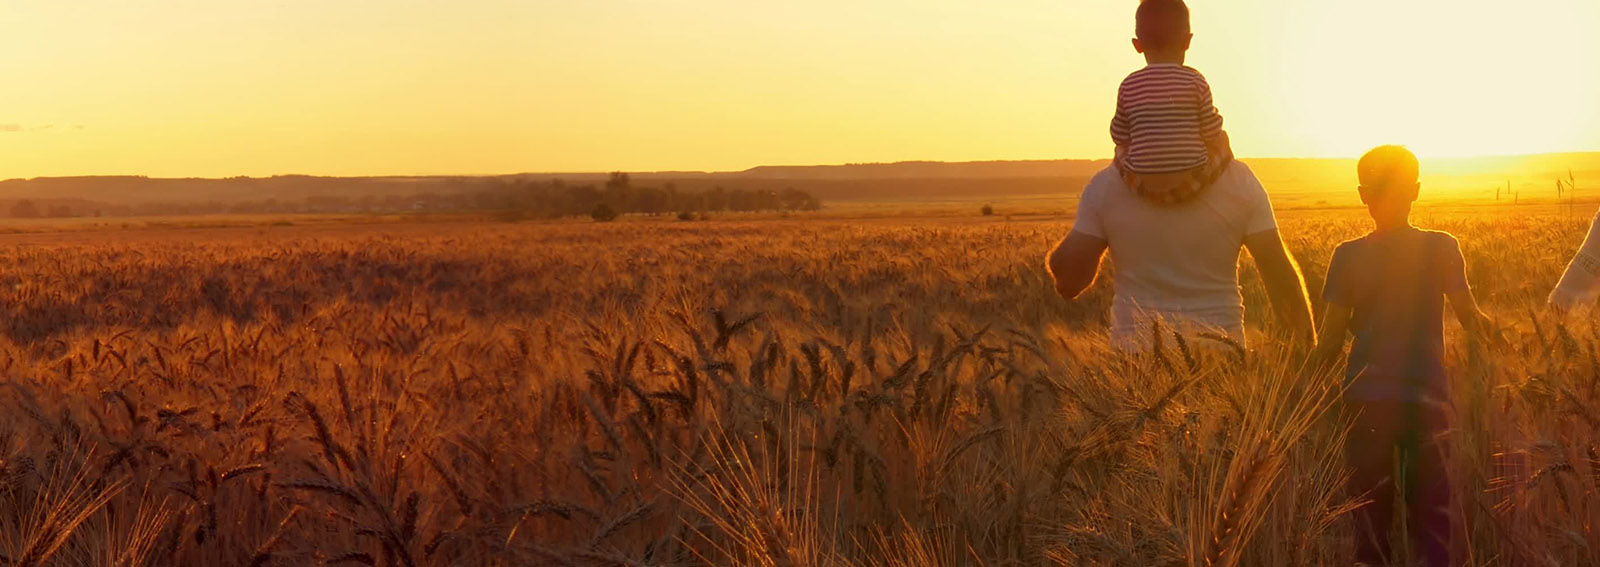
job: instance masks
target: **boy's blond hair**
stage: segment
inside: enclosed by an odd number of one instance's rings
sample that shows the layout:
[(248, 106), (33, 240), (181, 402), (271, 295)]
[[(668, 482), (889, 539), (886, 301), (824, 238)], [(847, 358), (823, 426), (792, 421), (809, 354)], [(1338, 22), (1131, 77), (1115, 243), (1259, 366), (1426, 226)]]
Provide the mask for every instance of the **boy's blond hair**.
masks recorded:
[(1359, 181), (1362, 187), (1369, 189), (1380, 189), (1390, 187), (1413, 185), (1418, 181), (1420, 167), (1418, 159), (1409, 149), (1399, 145), (1383, 145), (1369, 151), (1361, 157), (1357, 165)]

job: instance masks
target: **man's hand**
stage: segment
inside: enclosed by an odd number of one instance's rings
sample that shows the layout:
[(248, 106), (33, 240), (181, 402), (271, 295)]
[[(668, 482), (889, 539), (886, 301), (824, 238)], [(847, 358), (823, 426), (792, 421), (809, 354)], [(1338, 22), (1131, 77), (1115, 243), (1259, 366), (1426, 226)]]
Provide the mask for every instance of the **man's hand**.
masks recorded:
[(1286, 250), (1276, 228), (1246, 236), (1244, 242), (1262, 277), (1274, 312), (1282, 326), (1294, 340), (1315, 344), (1314, 328), (1304, 281), (1298, 266)]
[(1107, 248), (1107, 243), (1104, 239), (1073, 230), (1048, 256), (1046, 268), (1052, 277), (1057, 294), (1068, 300), (1074, 299), (1091, 286), (1097, 275), (1100, 262)]

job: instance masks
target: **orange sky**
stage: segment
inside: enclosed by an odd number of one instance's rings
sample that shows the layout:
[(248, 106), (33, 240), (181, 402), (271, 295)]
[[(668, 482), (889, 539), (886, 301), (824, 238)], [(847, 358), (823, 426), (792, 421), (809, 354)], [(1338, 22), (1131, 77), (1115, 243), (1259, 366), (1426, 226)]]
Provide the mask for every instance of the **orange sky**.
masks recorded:
[[(804, 3), (715, 0), (139, 0), (8, 0), (0, 4), (0, 78), (0, 177), (90, 174), (214, 176), (302, 173), (330, 175), (602, 170), (737, 169), (763, 164), (1106, 157), (1112, 148), (1105, 130), (1117, 82), (1142, 63), (1130, 47), (1132, 0), (812, 0)], [(1238, 154), (1249, 156), (1350, 156), (1380, 142), (1406, 143), (1425, 156), (1600, 150), (1600, 45), (1589, 34), (1600, 27), (1600, 4), (1591, 0), (1347, 0), (1338, 2), (1192, 1), (1196, 38), (1189, 62), (1209, 77)]]

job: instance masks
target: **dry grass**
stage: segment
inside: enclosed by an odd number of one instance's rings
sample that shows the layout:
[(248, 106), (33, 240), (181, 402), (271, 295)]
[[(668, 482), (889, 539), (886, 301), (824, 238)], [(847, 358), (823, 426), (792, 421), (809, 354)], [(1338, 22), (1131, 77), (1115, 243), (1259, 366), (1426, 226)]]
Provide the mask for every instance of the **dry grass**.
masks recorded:
[[(1009, 565), (1348, 565), (1349, 537), (1331, 378), (1302, 370), (1301, 354), (1260, 337), (1243, 357), (1223, 345), (1157, 336), (1157, 356), (1116, 357), (1103, 348), (1105, 288), (1072, 305), (1052, 297), (1039, 261), (1065, 224), (770, 221), (752, 223), (442, 226), (427, 230), (292, 232), (271, 239), (219, 230), (199, 239), (31, 241), (0, 248), (0, 404), (0, 550), (11, 563), (35, 565)], [(1473, 282), (1488, 311), (1514, 330), (1505, 351), (1451, 353), (1458, 377), (1453, 460), (1464, 549), (1477, 565), (1592, 564), (1600, 560), (1600, 465), (1594, 404), (1600, 400), (1600, 352), (1592, 324), (1549, 319), (1538, 304), (1581, 237), (1585, 218), (1557, 213), (1503, 217), (1421, 214), (1424, 222), (1462, 237)], [(1333, 244), (1363, 230), (1358, 216), (1286, 218), (1284, 232), (1317, 288)], [(1259, 282), (1245, 270), (1253, 325), (1267, 316)]]

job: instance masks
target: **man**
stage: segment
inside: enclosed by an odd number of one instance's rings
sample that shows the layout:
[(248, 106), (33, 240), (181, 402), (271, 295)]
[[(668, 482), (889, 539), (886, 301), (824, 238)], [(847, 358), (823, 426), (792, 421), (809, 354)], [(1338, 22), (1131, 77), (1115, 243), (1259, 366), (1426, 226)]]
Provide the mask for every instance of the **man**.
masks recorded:
[(1263, 279), (1274, 310), (1284, 330), (1294, 339), (1309, 344), (1314, 341), (1311, 315), (1301, 273), (1282, 243), (1266, 191), (1246, 165), (1234, 160), (1213, 184), (1184, 202), (1150, 202), (1126, 187), (1114, 166), (1099, 172), (1084, 189), (1071, 233), (1050, 253), (1046, 264), (1060, 296), (1073, 300), (1096, 279), (1102, 257), (1108, 249), (1116, 266), (1111, 333), (1112, 345), (1127, 352), (1149, 347), (1154, 321), (1187, 334), (1209, 332), (1222, 334), (1244, 345), (1243, 302), (1237, 283), (1237, 265), (1240, 248), (1248, 249)]

